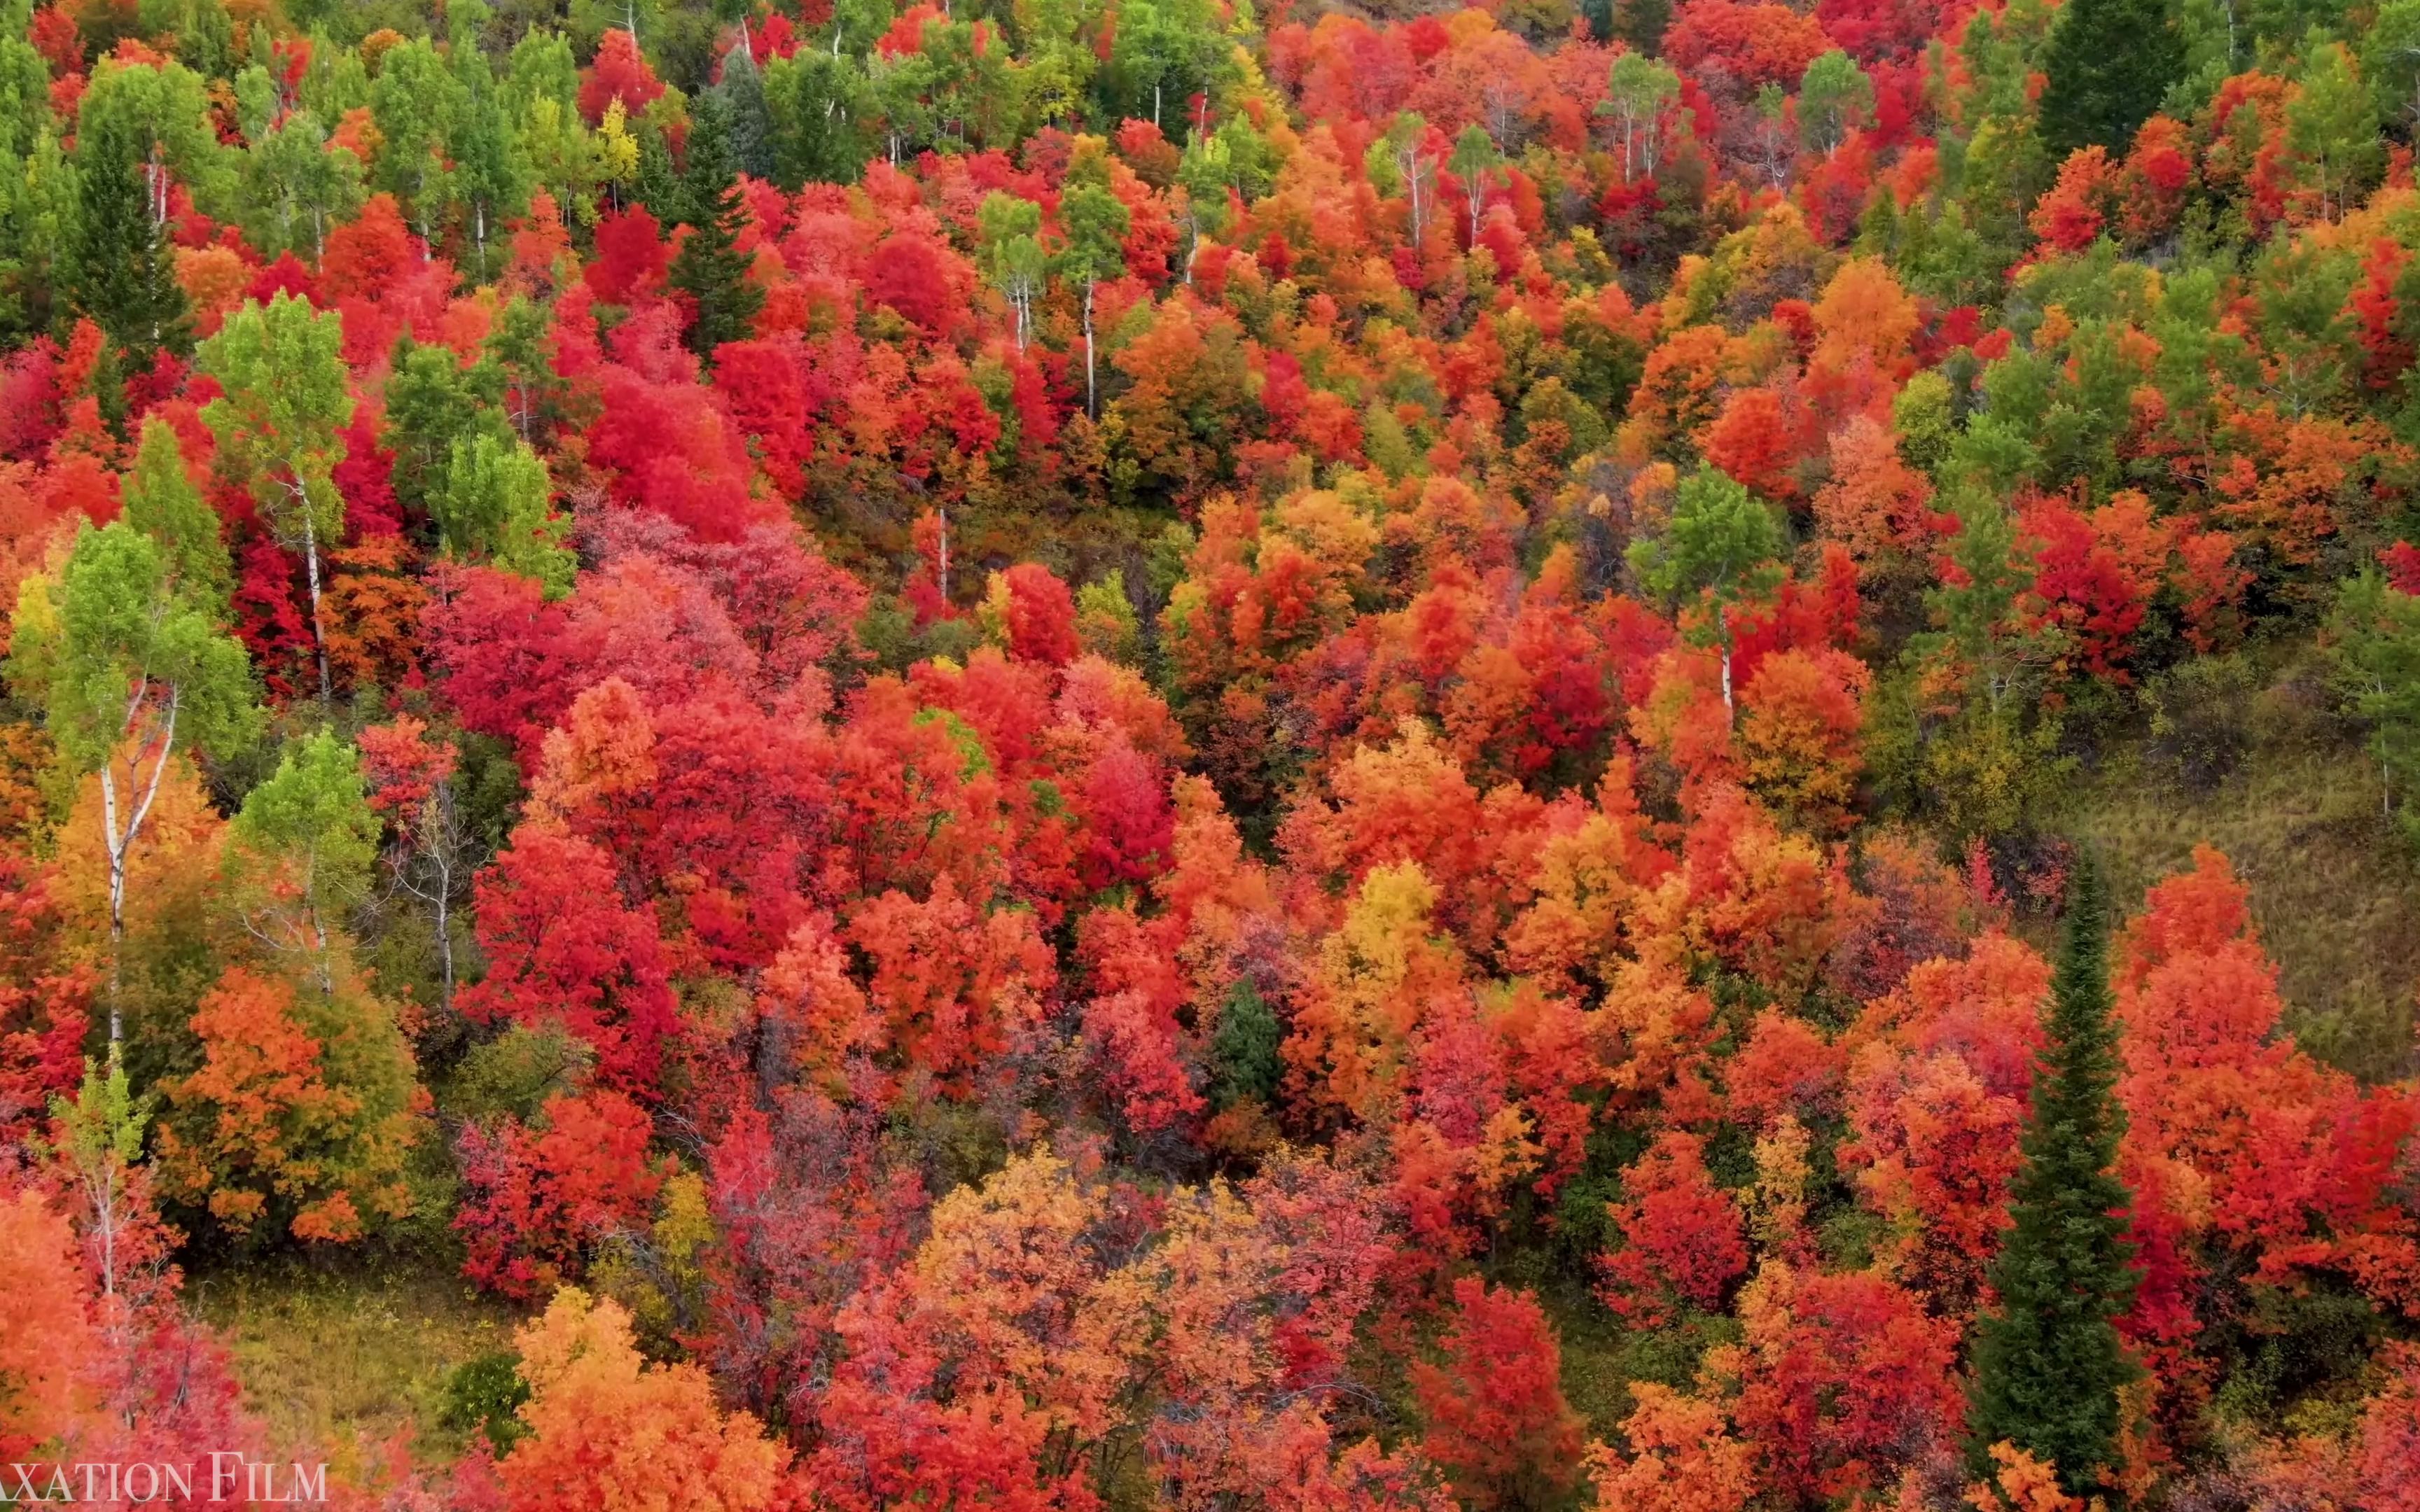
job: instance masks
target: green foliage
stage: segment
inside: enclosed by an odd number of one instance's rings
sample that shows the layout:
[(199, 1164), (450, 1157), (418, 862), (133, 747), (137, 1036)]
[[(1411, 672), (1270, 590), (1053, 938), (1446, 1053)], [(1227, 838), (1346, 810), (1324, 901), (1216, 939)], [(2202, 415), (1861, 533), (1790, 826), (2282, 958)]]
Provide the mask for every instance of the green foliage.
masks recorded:
[(475, 1044), (463, 1057), (444, 1090), (443, 1104), (447, 1115), (487, 1124), (506, 1116), (525, 1122), (535, 1118), (548, 1098), (561, 1092), (576, 1091), (585, 1084), (595, 1057), (592, 1048), (551, 1020), (536, 1026), (515, 1025), (497, 1037)]
[(1869, 79), (1847, 53), (1835, 48), (1810, 61), (1802, 76), (1798, 100), (1798, 123), (1803, 141), (1811, 152), (1829, 153), (1838, 147), (1850, 131), (1870, 121), (1874, 106), (1874, 92)]
[(1971, 1464), (1985, 1466), (1989, 1445), (2005, 1440), (2055, 1466), (2063, 1485), (2074, 1495), (2103, 1490), (2118, 1462), (2121, 1388), (2140, 1374), (2115, 1326), (2135, 1289), (2125, 1211), (2131, 1196), (2113, 1171), (2125, 1117), (2115, 1099), (2118, 1033), (2109, 981), (2107, 900), (2099, 869), (2086, 857), (2073, 874), (2046, 1034), (2022, 1146), (2023, 1164), (2012, 1186), (2011, 1227), (1989, 1276), (1998, 1305), (1978, 1322), (1969, 1425)]
[(222, 624), (227, 620), (233, 575), (230, 558), (221, 534), (221, 521), (192, 482), (177, 433), (163, 421), (152, 416), (144, 422), (136, 458), (121, 487), (122, 519), (158, 544), (171, 591)]
[(1129, 666), (1139, 664), (1142, 652), (1140, 620), (1127, 590), (1123, 570), (1112, 568), (1102, 577), (1078, 588), (1075, 595), (1078, 638), (1084, 650)]
[(2420, 844), (2420, 808), (2412, 801), (2420, 790), (2420, 596), (2397, 592), (2374, 567), (2343, 583), (2328, 625), (2336, 688), (2345, 707), (2368, 728), (2370, 750), (2378, 765), (2380, 810), (2395, 817), (2416, 846)]
[(544, 585), (551, 598), (568, 593), (578, 566), (576, 555), (564, 545), (571, 521), (551, 510), (552, 487), (545, 462), (522, 440), (483, 433), (455, 440), (443, 488), (429, 501), (446, 551), (464, 558), (487, 560)]
[(508, 433), (498, 406), (501, 372), (496, 364), (486, 361), (466, 368), (452, 348), (442, 345), (418, 346), (408, 335), (398, 338), (386, 387), (383, 444), (394, 455), (391, 476), (398, 501), (411, 511), (434, 512), (437, 497), (444, 489), (454, 452), (463, 442), (485, 435), (503, 440)]
[(49, 736), (78, 771), (95, 770), (110, 758), (141, 711), (130, 708), (129, 692), (139, 686), (155, 687), (175, 707), (160, 740), (216, 754), (227, 751), (249, 737), (256, 719), (246, 656), (240, 644), (218, 627), (209, 610), (177, 591), (162, 547), (124, 519), (99, 530), (83, 529), (57, 581), (30, 577), (20, 589), (8, 676), (20, 696), (44, 709)]
[(979, 211), (977, 243), (986, 277), (1008, 302), (1016, 316), (1016, 335), (1020, 348), (1030, 337), (1034, 301), (1044, 290), (1047, 275), (1047, 256), (1040, 239), (1042, 217), (1040, 205), (997, 190), (986, 196)]
[(308, 301), (280, 291), (267, 307), (248, 301), (197, 351), (196, 369), (217, 380), (222, 391), (200, 413), (218, 440), (220, 472), (249, 489), (280, 540), (301, 548), (306, 562), (322, 704), (334, 697), (321, 611), (320, 543), (343, 539), (347, 503), (332, 479), (355, 404), (342, 353), (343, 327), (336, 312), (317, 313)]
[(323, 729), (287, 748), (271, 776), (250, 791), (234, 821), (230, 860), (254, 933), (273, 948), (305, 952), (317, 959), (325, 992), (330, 988), (329, 956), (349, 911), (366, 898), (381, 826), (366, 803), (365, 785), (356, 751)]
[(1644, 588), (1666, 602), (1683, 602), (1702, 595), (1717, 605), (1727, 605), (1755, 586), (1781, 552), (1784, 538), (1771, 510), (1750, 494), (1746, 487), (1709, 464), (1702, 464), (1678, 486), (1669, 527), (1663, 536), (1636, 542), (1628, 550), (1628, 563)]
[(1221, 1109), (1249, 1101), (1266, 1103), (1274, 1099), (1282, 1068), (1280, 1054), (1282, 1027), (1249, 977), (1235, 980), (1223, 1002), (1211, 1046), (1211, 1100)]
[(672, 263), (668, 281), (693, 299), (696, 312), (687, 338), (690, 348), (708, 361), (721, 344), (744, 338), (764, 298), (763, 290), (748, 277), (750, 259), (735, 243), (747, 216), (737, 186), (737, 166), (733, 148), (731, 106), (725, 97), (712, 92), (701, 98), (690, 129), (682, 196), (690, 231)]
[(85, 1057), (83, 1078), (75, 1098), (53, 1097), (50, 1109), (54, 1125), (65, 1134), (57, 1149), (73, 1170), (83, 1173), (114, 1169), (120, 1175), (140, 1159), (154, 1099), (133, 1097), (119, 1048), (112, 1046), (105, 1072), (91, 1057)]
[(1187, 123), (1181, 118), (1191, 95), (1211, 92), (1233, 69), (1233, 41), (1228, 37), (1218, 8), (1204, 0), (1128, 0), (1119, 8), (1109, 58), (1094, 76), (1093, 90), (1107, 119), (1141, 118), (1160, 126), (1171, 139), (1179, 139)]
[(292, 113), (256, 138), (241, 165), (245, 228), (249, 239), (269, 255), (289, 251), (316, 260), (324, 255), (330, 231), (356, 213), (365, 196), (363, 164), (351, 150), (330, 145), (328, 130), (319, 117), (305, 109)]
[(334, 542), (344, 533), (345, 505), (331, 478), (345, 452), (342, 435), (355, 406), (342, 352), (342, 323), (335, 312), (317, 312), (308, 301), (281, 291), (266, 307), (251, 301), (228, 316), (223, 329), (197, 350), (196, 368), (217, 381), (222, 391), (200, 413), (218, 440), (220, 471), (247, 487), (283, 537)]
[(518, 1373), (519, 1356), (502, 1351), (479, 1355), (458, 1365), (446, 1376), (440, 1424), (457, 1431), (477, 1430), (485, 1434), (497, 1456), (504, 1456), (528, 1430), (516, 1414), (519, 1407), (530, 1398), (530, 1388)]
[(1641, 172), (1652, 177), (1658, 170), (1662, 115), (1675, 105), (1681, 95), (1680, 77), (1669, 66), (1638, 50), (1618, 54), (1610, 67), (1606, 98), (1596, 109), (1613, 119), (1622, 145), (1625, 177)]
[(2122, 154), (2139, 125), (2158, 109), (2165, 92), (2183, 73), (2185, 54), (2164, 0), (2073, 0), (2059, 8), (2042, 67), (2047, 79), (2040, 103), (2041, 135), (2056, 155), (2095, 144)]
[(2287, 106), (2287, 143), (2316, 177), (2321, 212), (2333, 220), (2350, 208), (2353, 196), (2375, 177), (2385, 158), (2374, 97), (2359, 74), (2350, 49), (2315, 30), (2305, 53), (2299, 91)]
[(164, 217), (164, 167), (153, 159), (155, 138), (143, 120), (130, 112), (87, 108), (74, 157), (75, 213), (65, 255), (66, 291), (117, 344), (140, 351), (184, 345), (185, 300), (175, 280), (173, 255)]
[(1626, 42), (1634, 53), (1651, 56), (1658, 53), (1664, 35), (1669, 24), (1673, 8), (1671, 0), (1607, 0), (1610, 12), (1610, 39)]

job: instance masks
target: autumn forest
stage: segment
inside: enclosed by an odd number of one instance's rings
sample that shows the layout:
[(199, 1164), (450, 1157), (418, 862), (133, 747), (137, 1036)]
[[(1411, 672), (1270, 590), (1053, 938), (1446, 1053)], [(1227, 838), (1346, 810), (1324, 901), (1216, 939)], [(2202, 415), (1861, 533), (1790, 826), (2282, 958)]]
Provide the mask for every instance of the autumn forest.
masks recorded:
[[(2420, 0), (0, 0), (0, 1502), (267, 1505), (290, 1469), (350, 1512), (2420, 1512)], [(275, 1473), (212, 1485), (229, 1450)]]

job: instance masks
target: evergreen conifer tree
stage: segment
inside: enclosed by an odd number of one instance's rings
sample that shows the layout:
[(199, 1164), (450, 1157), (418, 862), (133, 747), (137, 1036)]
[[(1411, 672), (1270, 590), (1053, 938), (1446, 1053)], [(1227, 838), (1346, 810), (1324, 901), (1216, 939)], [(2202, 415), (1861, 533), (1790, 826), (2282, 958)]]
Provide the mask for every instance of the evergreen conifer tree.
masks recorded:
[(146, 172), (149, 143), (139, 140), (125, 118), (112, 115), (99, 119), (79, 142), (75, 155), (75, 212), (66, 249), (67, 281), (76, 305), (93, 317), (115, 343), (137, 354), (163, 346), (180, 349), (185, 344), (186, 301), (174, 277), (173, 248), (154, 211), (152, 184)]
[(2070, 893), (2065, 939), (2054, 980), (2047, 1045), (2040, 1057), (2012, 1196), (2012, 1226), (1989, 1276), (1999, 1305), (1978, 1323), (1969, 1418), (1970, 1453), (1980, 1467), (1991, 1445), (2004, 1440), (2055, 1466), (2062, 1483), (2073, 1495), (2102, 1491), (2120, 1429), (2119, 1389), (2138, 1374), (2114, 1324), (2135, 1288), (2125, 1212), (2131, 1195), (2112, 1170), (2125, 1119), (2113, 1095), (2118, 1064), (2107, 956), (2107, 904), (2100, 871), (2087, 859), (2079, 864)]
[(2095, 143), (2122, 155), (2144, 121), (2158, 109), (2165, 91), (2184, 71), (2184, 50), (2165, 0), (2070, 0), (2058, 14), (2043, 60), (2046, 81), (2040, 103), (2040, 135), (2056, 157)]
[(706, 360), (723, 343), (745, 338), (763, 300), (763, 290), (747, 279), (751, 259), (736, 246), (745, 214), (738, 190), (729, 102), (715, 91), (701, 95), (689, 136), (683, 196), (690, 230), (670, 268), (669, 282), (693, 298), (697, 310), (688, 336), (692, 349)]

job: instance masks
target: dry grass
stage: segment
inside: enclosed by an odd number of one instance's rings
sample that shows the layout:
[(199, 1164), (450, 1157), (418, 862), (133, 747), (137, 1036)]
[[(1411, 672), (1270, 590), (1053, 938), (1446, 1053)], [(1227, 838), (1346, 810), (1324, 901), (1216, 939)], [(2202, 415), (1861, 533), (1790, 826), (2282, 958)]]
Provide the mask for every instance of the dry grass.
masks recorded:
[[(2115, 749), (2079, 787), (2071, 827), (2103, 855), (2117, 897), (2138, 902), (2143, 887), (2189, 864), (2194, 846), (2207, 841), (2224, 852), (2252, 888), (2252, 906), (2263, 943), (2279, 966), (2289, 1027), (2316, 1053), (2369, 1079), (2394, 1079), (2415, 1072), (2412, 1003), (2420, 980), (2420, 872), (2404, 839), (2380, 813), (2377, 772), (2357, 736), (2335, 718), (2317, 656), (2299, 646), (2279, 651), (2237, 691), (2197, 695), (2204, 707), (2184, 709), (2187, 734), (2163, 731)], [(2196, 732), (2239, 740), (2242, 748), (2222, 776), (2177, 757)]]
[(465, 1360), (508, 1348), (516, 1313), (477, 1294), (449, 1268), (364, 1256), (323, 1268), (296, 1263), (253, 1264), (190, 1279), (186, 1301), (229, 1341), (249, 1408), (266, 1421), (274, 1443), (301, 1447), (349, 1443), (356, 1437), (381, 1443), (406, 1424), (416, 1429), (416, 1458), (450, 1458), (463, 1449), (462, 1435), (441, 1428), (436, 1422), (447, 1376)]

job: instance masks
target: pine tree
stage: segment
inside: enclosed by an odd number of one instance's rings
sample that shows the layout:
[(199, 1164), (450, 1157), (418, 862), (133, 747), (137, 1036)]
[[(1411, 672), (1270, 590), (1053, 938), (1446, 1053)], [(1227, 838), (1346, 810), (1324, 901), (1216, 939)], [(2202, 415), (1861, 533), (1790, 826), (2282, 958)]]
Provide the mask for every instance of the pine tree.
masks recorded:
[(2044, 58), (2045, 85), (2040, 101), (2040, 135), (2055, 156), (2094, 144), (2123, 153), (2142, 123), (2158, 109), (2165, 90), (2184, 72), (2183, 46), (2164, 0), (2069, 0), (2056, 21)]
[(122, 115), (103, 115), (79, 142), (75, 156), (75, 212), (66, 250), (67, 282), (75, 304), (93, 317), (116, 344), (139, 354), (159, 347), (182, 347), (185, 338), (186, 301), (174, 277), (173, 249), (155, 208), (153, 190), (146, 170), (149, 144), (141, 140)]
[(1650, 56), (1659, 55), (1662, 39), (1670, 23), (1672, 8), (1671, 0), (1606, 0), (1610, 39), (1626, 42), (1633, 51)]
[(1221, 1109), (1247, 1101), (1267, 1102), (1275, 1095), (1281, 1070), (1280, 1052), (1283, 1030), (1250, 978), (1239, 978), (1229, 992), (1211, 1045), (1213, 1102)]
[(2024, 1165), (2012, 1187), (2012, 1227), (1989, 1276), (1999, 1306), (1978, 1323), (1969, 1418), (1970, 1457), (1981, 1468), (1992, 1445), (2004, 1440), (2056, 1466), (2062, 1484), (2074, 1495), (2103, 1490), (2120, 1427), (2119, 1389), (2139, 1374), (2114, 1324), (2133, 1293), (2133, 1247), (2124, 1238), (2130, 1194), (2112, 1169), (2125, 1118), (2113, 1097), (2118, 1064), (2107, 956), (2107, 904), (2099, 870), (2087, 859), (2078, 866), (2069, 902), (2065, 941), (2054, 981), (2047, 1046), (2040, 1060), (2023, 1147)]
[(670, 269), (670, 283), (694, 299), (697, 311), (689, 334), (690, 346), (707, 361), (721, 344), (745, 338), (763, 300), (763, 291), (747, 278), (752, 259), (737, 248), (737, 237), (745, 218), (733, 147), (730, 105), (720, 93), (709, 91), (701, 97), (689, 137), (682, 194), (690, 229)]

